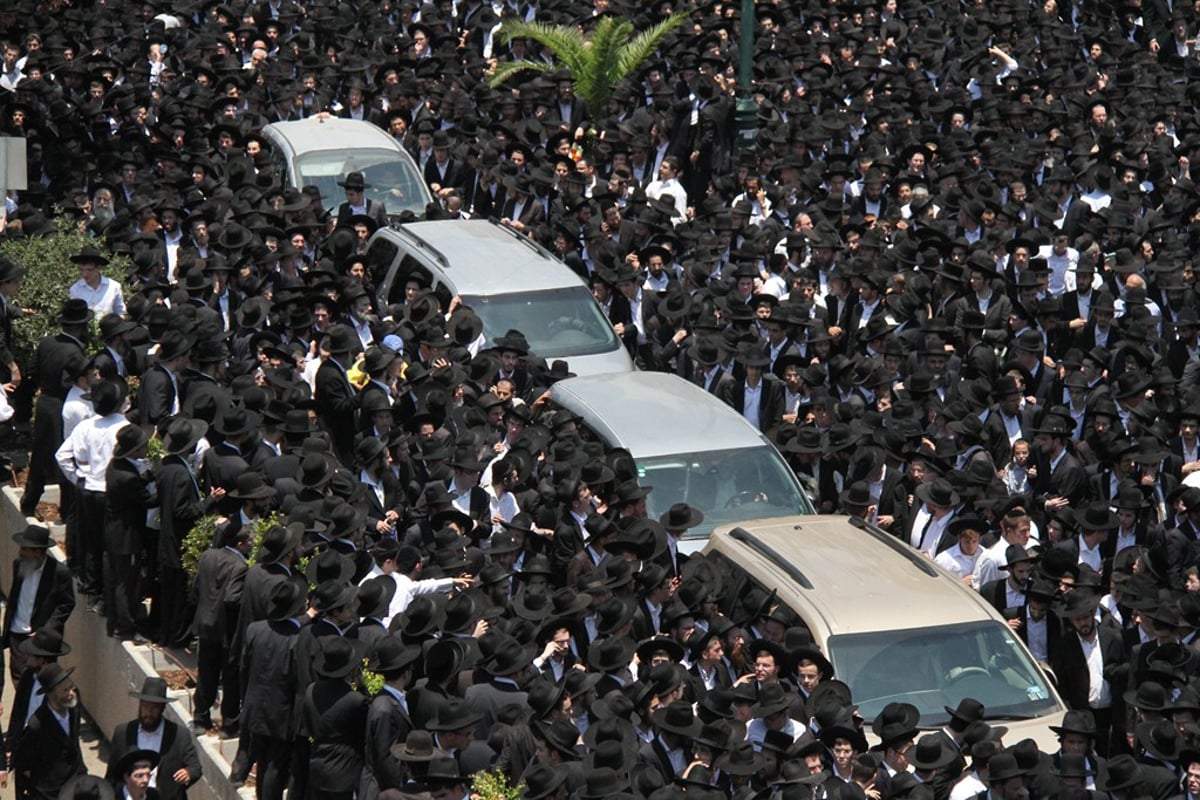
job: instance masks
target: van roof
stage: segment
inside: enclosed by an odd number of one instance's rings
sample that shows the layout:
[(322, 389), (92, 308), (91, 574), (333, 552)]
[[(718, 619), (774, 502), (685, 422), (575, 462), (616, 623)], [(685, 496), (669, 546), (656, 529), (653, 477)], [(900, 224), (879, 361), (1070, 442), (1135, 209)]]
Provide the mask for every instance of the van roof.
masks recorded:
[(403, 150), (397, 141), (384, 130), (369, 122), (332, 117), (321, 119), (311, 117), (306, 119), (274, 123), (267, 126), (287, 142), (294, 152), (305, 153), (312, 151), (343, 150), (350, 148), (375, 148), (395, 150)]
[(620, 374), (571, 378), (553, 384), (552, 400), (581, 416), (590, 428), (612, 445), (627, 448), (635, 459), (692, 452), (727, 450), (763, 446), (766, 442), (760, 433), (734, 410), (704, 389), (672, 374), (657, 372), (631, 372)]
[[(900, 629), (973, 622), (996, 614), (979, 594), (953, 580), (917, 552), (910, 549), (893, 536), (869, 526), (854, 524), (845, 516), (822, 515), (759, 520), (718, 528), (709, 539), (708, 549), (716, 549), (753, 575), (765, 586), (777, 587), (779, 598), (812, 624), (824, 625), (826, 636), (891, 628)], [(899, 610), (912, 625), (882, 622), (881, 609)]]
[(583, 280), (527, 238), (489, 220), (435, 220), (406, 223), (396, 230), (381, 231), (382, 235), (396, 234), (423, 241), (435, 252), (429, 253), (441, 266), (457, 293), (465, 295), (482, 294), (494, 295), (583, 286)]

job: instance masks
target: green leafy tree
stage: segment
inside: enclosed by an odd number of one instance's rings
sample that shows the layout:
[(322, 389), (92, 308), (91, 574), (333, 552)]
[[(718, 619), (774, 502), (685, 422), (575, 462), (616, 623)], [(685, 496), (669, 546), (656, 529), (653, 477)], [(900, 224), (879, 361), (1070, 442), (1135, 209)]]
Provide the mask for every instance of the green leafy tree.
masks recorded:
[[(27, 270), (18, 301), (25, 314), (14, 321), (12, 350), (20, 362), (27, 361), (38, 341), (44, 336), (60, 331), (56, 317), (68, 295), (69, 288), (80, 277), (78, 268), (69, 258), (87, 246), (98, 242), (80, 230), (73, 219), (62, 217), (57, 220), (57, 232), (51, 235), (7, 239), (0, 243), (0, 254)], [(104, 271), (119, 281), (129, 263), (125, 257), (112, 258)]]
[(633, 74), (652, 56), (667, 37), (689, 17), (685, 13), (676, 13), (646, 30), (636, 32), (632, 21), (614, 16), (601, 17), (590, 36), (574, 26), (510, 20), (503, 23), (500, 34), (506, 42), (516, 38), (528, 38), (552, 50), (555, 63), (548, 64), (542, 61), (520, 60), (500, 64), (490, 79), (489, 84), (495, 88), (517, 74), (527, 71), (548, 72), (564, 68), (573, 76), (575, 94), (586, 103), (592, 114), (603, 115), (616, 86), (627, 77)]

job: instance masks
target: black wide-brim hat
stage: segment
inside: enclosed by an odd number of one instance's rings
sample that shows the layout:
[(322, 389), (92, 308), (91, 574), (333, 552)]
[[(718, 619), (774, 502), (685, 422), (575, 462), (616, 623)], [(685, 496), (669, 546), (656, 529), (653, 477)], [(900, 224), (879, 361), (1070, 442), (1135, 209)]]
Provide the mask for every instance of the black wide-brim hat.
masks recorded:
[(21, 547), (40, 549), (47, 549), (55, 545), (47, 528), (39, 525), (29, 525), (24, 530), (12, 535), (12, 541)]

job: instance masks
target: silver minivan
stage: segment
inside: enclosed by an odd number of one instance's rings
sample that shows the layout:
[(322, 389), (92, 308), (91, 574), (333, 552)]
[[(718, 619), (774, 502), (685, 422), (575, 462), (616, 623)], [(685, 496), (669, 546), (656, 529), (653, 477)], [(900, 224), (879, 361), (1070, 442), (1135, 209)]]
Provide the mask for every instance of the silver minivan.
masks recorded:
[(555, 383), (551, 389), (552, 403), (577, 415), (589, 434), (610, 446), (628, 449), (637, 465), (640, 483), (654, 487), (647, 501), (651, 517), (657, 518), (675, 502), (687, 502), (705, 512), (703, 525), (689, 531), (682, 546), (685, 551), (699, 550), (714, 527), (750, 519), (814, 513), (797, 478), (773, 444), (738, 413), (706, 390), (673, 374), (656, 372), (633, 372), (628, 374), (571, 378)]
[(418, 167), (409, 153), (387, 132), (370, 122), (319, 115), (301, 120), (273, 123), (263, 127), (263, 136), (273, 144), (272, 155), (290, 185), (296, 187), (315, 186), (320, 189), (322, 201), (331, 215), (345, 199), (343, 190), (338, 184), (351, 171), (362, 171), (366, 183), (365, 198), (384, 205), (389, 219), (398, 219), (406, 210), (419, 218), (424, 217), (431, 195)]
[(535, 354), (549, 361), (564, 358), (573, 372), (586, 375), (632, 371), (631, 358), (589, 288), (572, 270), (532, 240), (490, 220), (438, 220), (407, 223), (376, 231), (368, 242), (367, 257), (375, 283), (378, 308), (404, 301), (406, 284), (412, 277), (431, 289), (445, 310), (456, 295), (479, 316), (488, 345), (511, 329), (522, 331)]

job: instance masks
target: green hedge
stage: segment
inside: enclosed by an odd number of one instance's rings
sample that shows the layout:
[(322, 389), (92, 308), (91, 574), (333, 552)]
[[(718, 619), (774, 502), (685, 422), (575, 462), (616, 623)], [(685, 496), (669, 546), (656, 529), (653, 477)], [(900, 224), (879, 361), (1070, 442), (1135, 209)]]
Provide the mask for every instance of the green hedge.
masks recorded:
[[(38, 341), (44, 336), (60, 330), (55, 318), (67, 297), (70, 286), (80, 278), (77, 266), (70, 261), (70, 257), (79, 252), (88, 244), (98, 244), (93, 238), (80, 230), (74, 220), (67, 218), (58, 218), (56, 233), (48, 236), (9, 238), (0, 241), (0, 253), (27, 270), (17, 302), (26, 313), (14, 322), (12, 350), (20, 362), (27, 361)], [(118, 279), (125, 274), (127, 259), (123, 256), (112, 259), (105, 273)]]

